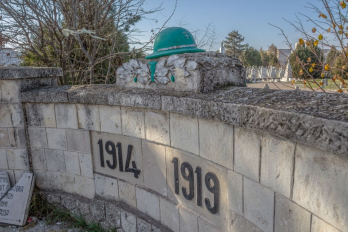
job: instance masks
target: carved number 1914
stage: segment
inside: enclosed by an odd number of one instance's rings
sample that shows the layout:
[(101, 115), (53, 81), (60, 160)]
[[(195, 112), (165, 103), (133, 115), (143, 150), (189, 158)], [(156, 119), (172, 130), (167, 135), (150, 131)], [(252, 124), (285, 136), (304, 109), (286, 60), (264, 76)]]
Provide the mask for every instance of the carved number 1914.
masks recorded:
[[(117, 165), (116, 153), (118, 154), (119, 167), (119, 171), (124, 172), (123, 166), (122, 145), (121, 143), (117, 143), (116, 147), (112, 141), (107, 141), (105, 144), (105, 149), (108, 154), (112, 156), (112, 162), (111, 162), (107, 159), (106, 162), (107, 166), (111, 169), (116, 169)], [(133, 147), (132, 145), (128, 145), (127, 157), (126, 161), (125, 172), (130, 172), (134, 173), (134, 178), (139, 178), (140, 171), (141, 170), (137, 169), (136, 162), (132, 160), (132, 168), (129, 167), (132, 153)], [(103, 141), (100, 139), (98, 142), (100, 154), (100, 163), (101, 167), (105, 167), (104, 152), (103, 145)], [(117, 152), (115, 151), (117, 147)]]
[[(180, 171), (182, 176), (184, 180), (186, 180), (189, 184), (188, 190), (184, 187), (182, 187), (182, 193), (184, 197), (188, 200), (192, 200), (194, 197), (195, 188), (194, 190), (194, 173), (198, 174), (197, 175), (197, 205), (202, 207), (203, 205), (202, 200), (203, 202), (202, 189), (202, 171), (201, 167), (197, 166), (193, 173), (193, 169), (190, 163), (185, 162), (181, 164)], [(209, 191), (214, 194), (214, 202), (213, 207), (209, 198), (205, 198), (205, 204), (208, 210), (211, 214), (215, 214), (219, 212), (220, 198), (220, 184), (217, 176), (213, 173), (210, 172), (205, 175), (205, 184), (208, 190)], [(180, 190), (179, 187), (179, 158), (175, 158), (171, 161), (174, 165), (174, 176), (175, 190), (175, 194), (179, 195)]]

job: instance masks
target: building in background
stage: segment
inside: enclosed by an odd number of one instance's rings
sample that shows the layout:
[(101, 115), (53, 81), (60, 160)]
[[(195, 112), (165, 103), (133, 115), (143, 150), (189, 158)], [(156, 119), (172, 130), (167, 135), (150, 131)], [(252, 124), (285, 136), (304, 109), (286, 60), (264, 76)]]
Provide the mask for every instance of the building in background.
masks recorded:
[[(288, 61), (289, 58), (292, 53), (291, 49), (278, 49), (277, 52), (277, 57), (281, 66), (285, 67), (287, 65)], [(324, 57), (325, 61), (331, 49), (322, 49)], [(297, 42), (296, 45), (294, 46), (297, 46)]]
[(16, 51), (11, 48), (0, 48), (0, 66), (19, 66), (21, 62), (20, 57), (20, 53)]
[(19, 66), (21, 61), (20, 58), (20, 53), (11, 48), (5, 48), (5, 45), (7, 41), (4, 36), (3, 37), (1, 33), (0, 36), (0, 66)]

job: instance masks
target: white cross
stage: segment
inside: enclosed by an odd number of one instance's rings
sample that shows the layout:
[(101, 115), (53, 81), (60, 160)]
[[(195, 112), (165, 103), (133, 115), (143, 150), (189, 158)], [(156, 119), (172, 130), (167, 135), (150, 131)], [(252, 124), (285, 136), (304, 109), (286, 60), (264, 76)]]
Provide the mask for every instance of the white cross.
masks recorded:
[(189, 36), (188, 32), (183, 32), (187, 38), (188, 40), (190, 38), (190, 34)]

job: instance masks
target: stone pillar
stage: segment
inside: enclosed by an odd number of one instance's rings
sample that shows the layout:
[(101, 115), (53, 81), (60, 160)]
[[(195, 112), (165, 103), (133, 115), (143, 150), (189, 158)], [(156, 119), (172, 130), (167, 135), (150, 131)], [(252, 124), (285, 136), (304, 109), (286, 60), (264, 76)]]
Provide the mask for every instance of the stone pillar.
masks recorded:
[(11, 180), (11, 185), (18, 181), (25, 172), (30, 171), (30, 152), (27, 137), (25, 110), (21, 103), (20, 92), (25, 91), (43, 86), (52, 86), (57, 85), (57, 77), (62, 76), (62, 70), (58, 68), (43, 68), (21, 67), (0, 67), (0, 170), (7, 170)]

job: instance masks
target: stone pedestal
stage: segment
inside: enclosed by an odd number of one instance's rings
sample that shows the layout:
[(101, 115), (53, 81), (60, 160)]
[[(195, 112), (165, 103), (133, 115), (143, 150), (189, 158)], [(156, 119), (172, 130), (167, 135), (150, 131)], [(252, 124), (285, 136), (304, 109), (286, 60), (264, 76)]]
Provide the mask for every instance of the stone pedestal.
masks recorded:
[(133, 87), (137, 88), (170, 90), (191, 92), (200, 93), (212, 91), (214, 88), (229, 85), (246, 87), (246, 71), (239, 60), (223, 54), (208, 52), (206, 53), (191, 53), (175, 55), (163, 57), (153, 60), (137, 59), (139, 60), (131, 60), (120, 67), (117, 71), (117, 78), (116, 85), (123, 87)]

